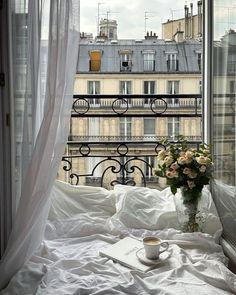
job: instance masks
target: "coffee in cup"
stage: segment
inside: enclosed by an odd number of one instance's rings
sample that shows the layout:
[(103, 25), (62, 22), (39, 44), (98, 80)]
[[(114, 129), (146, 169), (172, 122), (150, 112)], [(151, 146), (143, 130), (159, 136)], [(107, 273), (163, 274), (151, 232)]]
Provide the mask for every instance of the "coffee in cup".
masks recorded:
[[(160, 254), (167, 250), (169, 246), (168, 242), (162, 242), (160, 238), (152, 236), (148, 236), (150, 237), (146, 237), (143, 239), (143, 243), (145, 251), (146, 258), (151, 259), (158, 259)], [(164, 249), (159, 249), (162, 248)]]

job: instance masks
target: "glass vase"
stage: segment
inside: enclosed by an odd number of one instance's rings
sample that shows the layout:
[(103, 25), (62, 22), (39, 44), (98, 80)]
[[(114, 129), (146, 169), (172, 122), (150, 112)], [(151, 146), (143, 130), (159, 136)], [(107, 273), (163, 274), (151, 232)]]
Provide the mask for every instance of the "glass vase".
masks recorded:
[(206, 203), (203, 207), (203, 199), (202, 201), (203, 196), (202, 192), (200, 192), (198, 197), (189, 198), (189, 191), (188, 193), (188, 197), (186, 197), (182, 189), (174, 197), (174, 199), (176, 210), (179, 226), (180, 230), (184, 232), (204, 232), (206, 222), (207, 212), (207, 208)]

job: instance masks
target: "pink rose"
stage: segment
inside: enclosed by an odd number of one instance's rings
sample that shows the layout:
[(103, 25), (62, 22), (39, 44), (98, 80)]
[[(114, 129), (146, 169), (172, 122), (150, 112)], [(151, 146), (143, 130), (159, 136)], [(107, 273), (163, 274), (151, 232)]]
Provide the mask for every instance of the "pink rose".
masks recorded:
[(175, 170), (179, 168), (179, 164), (178, 166), (177, 162), (173, 163), (170, 167), (170, 168)]
[(182, 165), (186, 163), (186, 158), (182, 156), (177, 159), (178, 164)]
[(166, 177), (169, 178), (174, 178), (175, 176), (173, 172), (174, 171), (167, 171), (166, 173)]

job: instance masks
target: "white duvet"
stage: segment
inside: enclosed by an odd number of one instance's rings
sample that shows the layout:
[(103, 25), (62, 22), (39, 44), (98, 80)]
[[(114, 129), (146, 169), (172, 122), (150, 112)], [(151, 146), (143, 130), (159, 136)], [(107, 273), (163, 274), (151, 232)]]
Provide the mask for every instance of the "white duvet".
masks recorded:
[[(236, 276), (226, 268), (227, 261), (218, 242), (222, 228), (209, 192), (205, 192), (209, 200), (209, 216), (207, 222), (206, 233), (183, 233), (178, 230), (173, 198), (168, 189), (161, 192), (145, 188), (134, 188), (117, 185), (114, 191), (108, 191), (104, 189), (80, 186), (74, 187), (61, 182), (56, 182), (53, 191), (51, 209), (45, 233), (45, 238), (35, 254), (13, 278), (8, 286), (1, 294), (18, 295), (45, 294), (65, 295), (69, 294), (94, 295), (130, 294), (145, 295), (153, 294), (212, 295), (236, 294)], [(99, 256), (99, 250), (125, 236), (133, 236), (140, 239), (147, 235), (158, 235), (161, 239), (169, 241), (171, 254), (169, 258), (155, 269), (146, 273), (135, 271), (123, 266), (108, 259)]]

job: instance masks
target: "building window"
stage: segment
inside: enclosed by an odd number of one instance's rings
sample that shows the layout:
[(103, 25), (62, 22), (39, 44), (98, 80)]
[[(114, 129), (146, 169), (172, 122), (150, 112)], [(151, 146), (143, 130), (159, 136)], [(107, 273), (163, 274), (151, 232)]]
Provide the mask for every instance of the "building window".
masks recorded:
[[(131, 81), (120, 81), (119, 90), (119, 94), (126, 95), (132, 94), (131, 93)], [(123, 107), (121, 106), (127, 107), (127, 105), (123, 100), (121, 101), (120, 102), (120, 106)], [(131, 100), (127, 98), (126, 100), (127, 100), (129, 107), (131, 104)]]
[(132, 52), (130, 51), (121, 51), (119, 52), (120, 56), (120, 71), (123, 72), (131, 72), (132, 68)]
[(236, 58), (235, 53), (233, 54), (229, 54), (228, 57), (227, 66), (227, 70), (228, 74), (235, 74), (236, 72)]
[(168, 53), (167, 56), (167, 70), (170, 71), (178, 71), (179, 69), (179, 62), (177, 58), (177, 53)]
[(155, 52), (151, 50), (146, 50), (148, 51), (144, 51), (143, 54), (144, 67), (144, 71), (151, 72), (155, 71)]
[(123, 137), (131, 137), (131, 134), (132, 122), (130, 117), (124, 117), (120, 118), (120, 136)]
[[(179, 94), (179, 81), (167, 81), (167, 93), (170, 94)], [(174, 98), (172, 99), (168, 99), (167, 102), (169, 106), (177, 106), (179, 104), (179, 100), (178, 98)]]
[(90, 51), (89, 54), (90, 55), (89, 68), (90, 71), (96, 72), (100, 71), (101, 67), (101, 58), (102, 52), (99, 50), (95, 51)]
[(126, 94), (131, 94), (131, 81), (120, 81), (120, 86), (119, 93), (122, 94), (128, 95)]
[(150, 180), (152, 176), (152, 171), (155, 166), (155, 160), (154, 156), (146, 156), (148, 157), (144, 157), (145, 164), (144, 167), (144, 172), (146, 180)]
[[(144, 81), (143, 86), (143, 93), (146, 94), (155, 94), (155, 81)], [(144, 98), (144, 105), (146, 106), (150, 106), (151, 102), (151, 99), (149, 98)]]
[(146, 118), (142, 119), (144, 120), (144, 136), (150, 136), (154, 137), (156, 133), (155, 130), (155, 118)]
[[(100, 94), (100, 81), (88, 81), (87, 88), (87, 93), (91, 95), (96, 95)], [(99, 106), (100, 104), (100, 100), (98, 98), (94, 97), (95, 98), (90, 98), (90, 105), (93, 106)]]
[(179, 118), (177, 117), (171, 117), (173, 118), (168, 118), (168, 135), (171, 139), (172, 140), (176, 140), (178, 135), (179, 135)]

